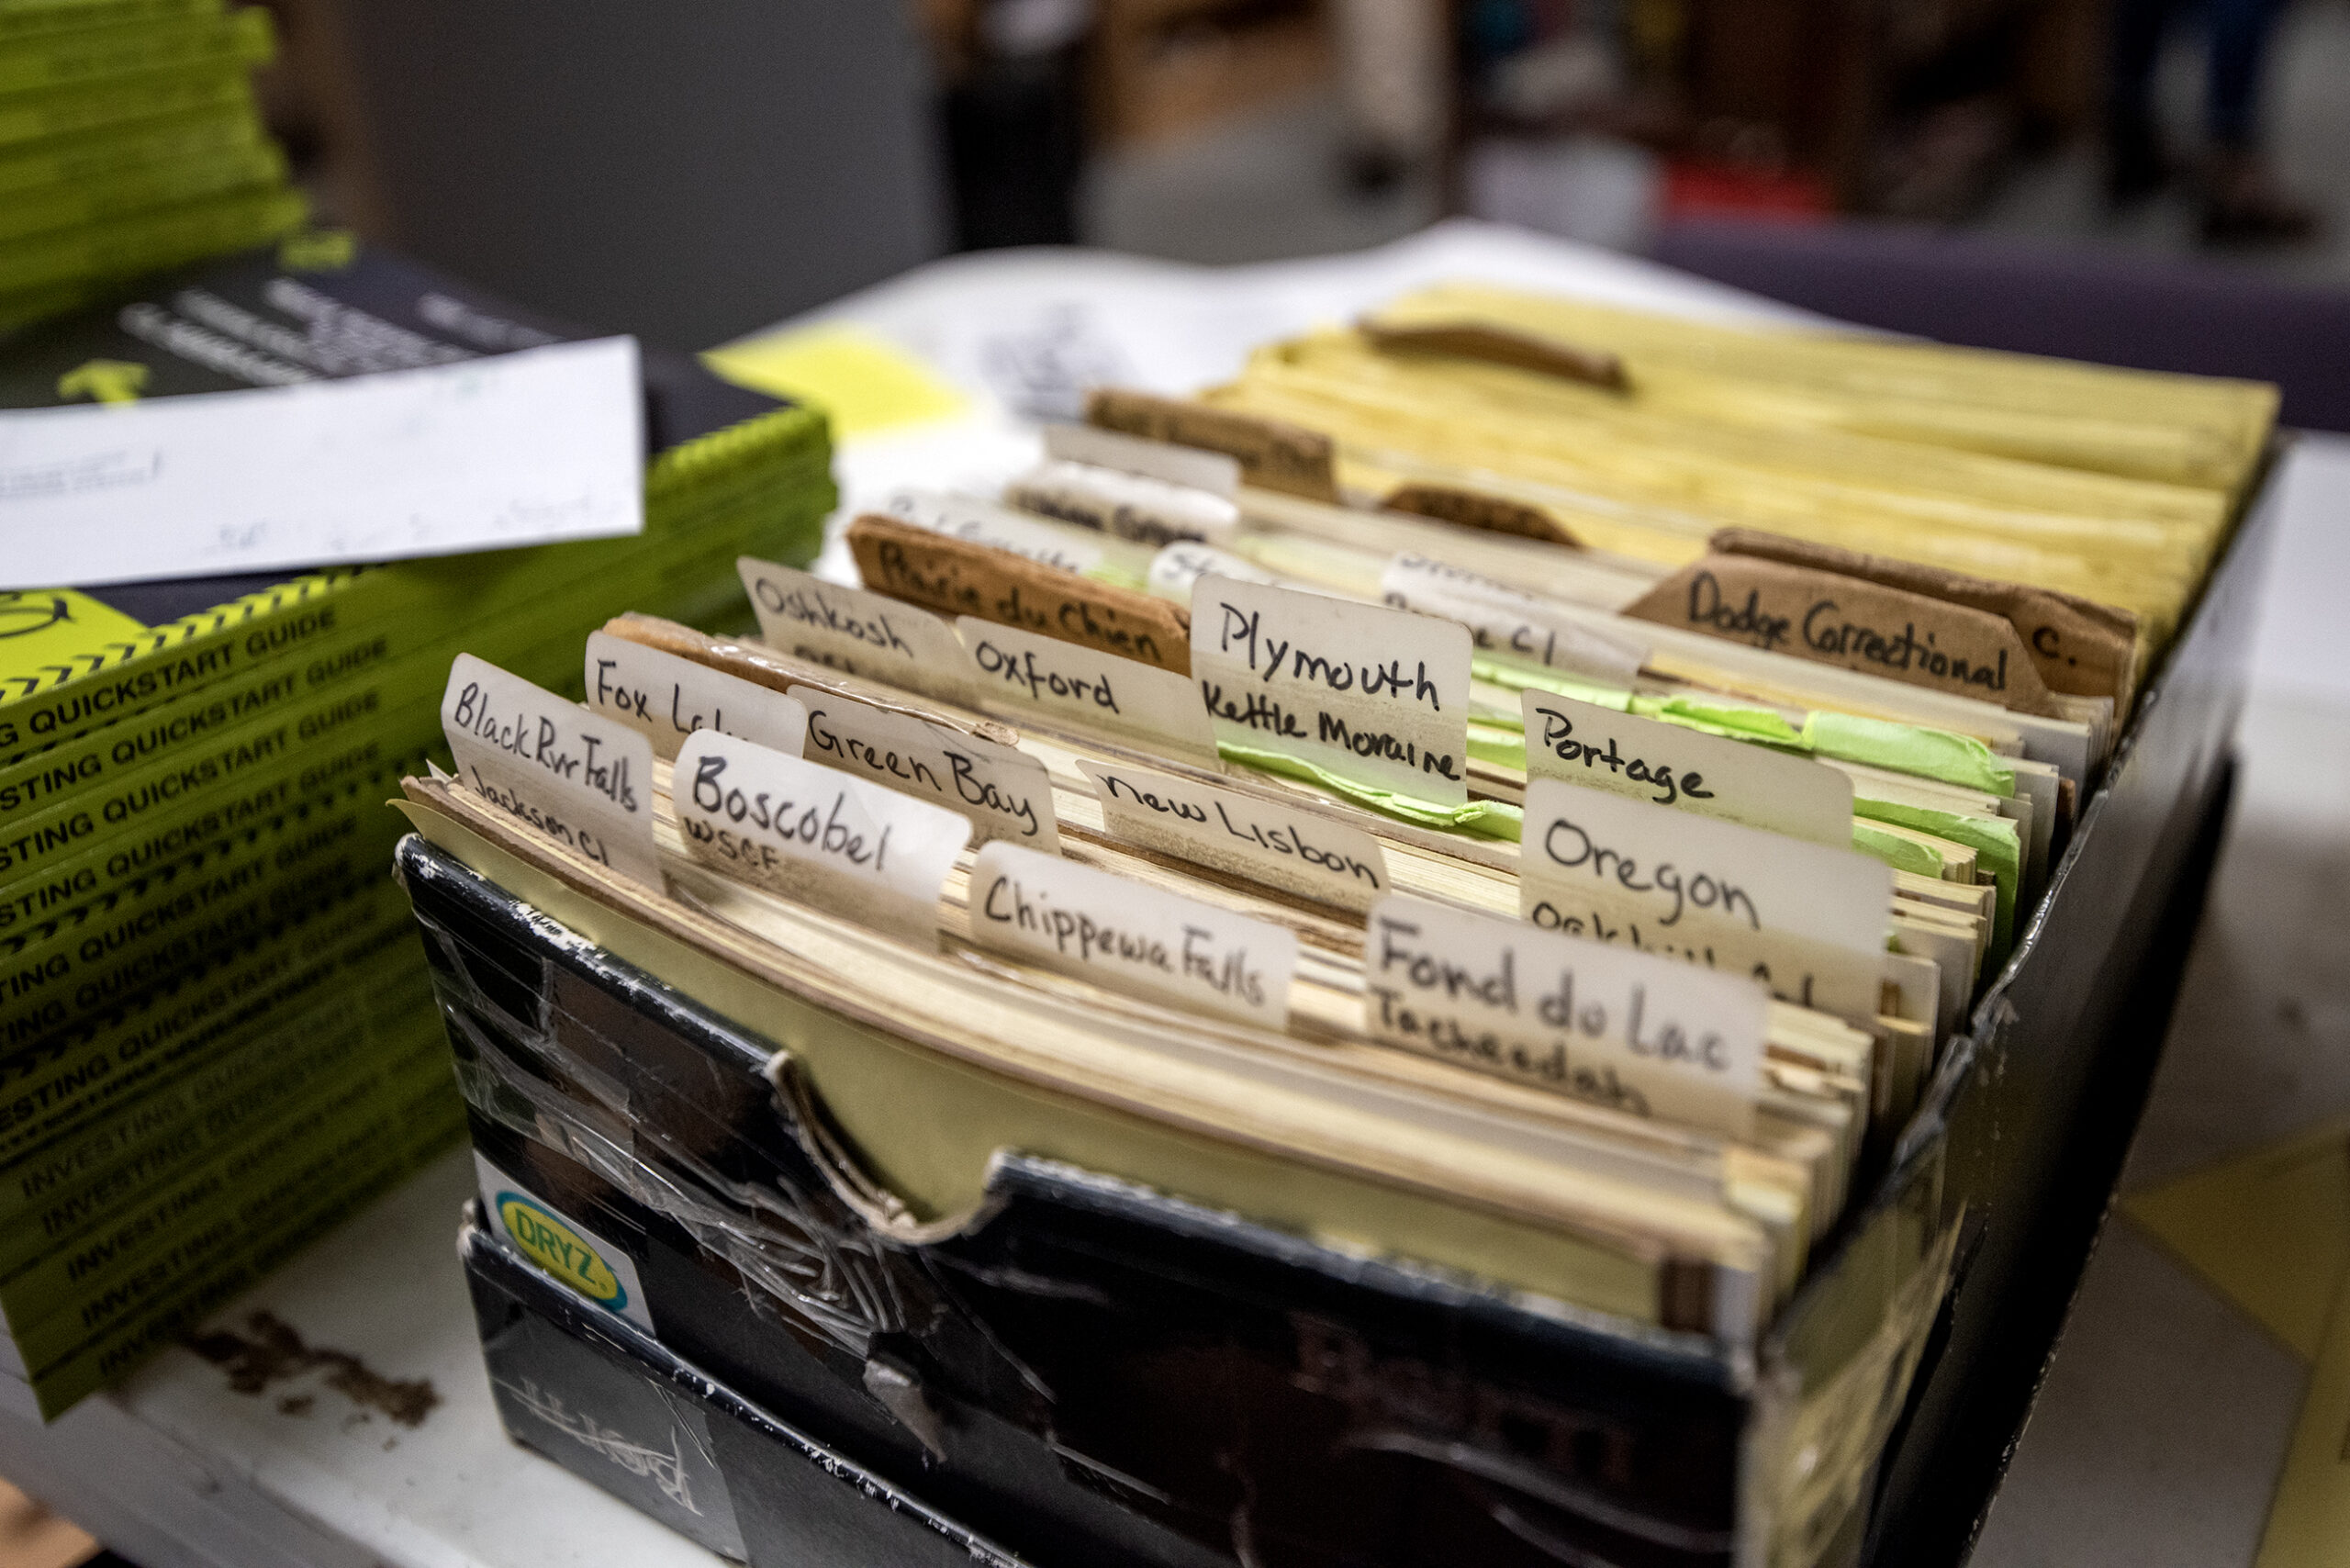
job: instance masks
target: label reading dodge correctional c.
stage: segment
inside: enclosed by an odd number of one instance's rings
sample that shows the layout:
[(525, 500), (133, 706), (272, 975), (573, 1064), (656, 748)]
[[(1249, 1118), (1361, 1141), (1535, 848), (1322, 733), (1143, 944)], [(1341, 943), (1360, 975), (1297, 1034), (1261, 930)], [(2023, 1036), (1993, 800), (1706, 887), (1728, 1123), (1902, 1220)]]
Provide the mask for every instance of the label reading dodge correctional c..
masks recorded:
[(585, 659), (585, 689), (590, 707), (646, 734), (659, 757), (673, 758), (685, 737), (699, 729), (714, 729), (794, 756), (801, 754), (806, 723), (806, 711), (790, 697), (680, 656), (599, 632), (588, 633)]
[(1348, 910), (1364, 911), (1390, 889), (1381, 846), (1367, 831), (1287, 805), (1124, 764), (1080, 760), (1079, 766), (1094, 786), (1108, 830), (1119, 838), (1253, 881)]
[(928, 611), (883, 596), (826, 583), (807, 573), (747, 556), (738, 560), (738, 571), (759, 622), (761, 641), (778, 651), (833, 669), (956, 702), (968, 702), (971, 693), (961, 649), (946, 622)]

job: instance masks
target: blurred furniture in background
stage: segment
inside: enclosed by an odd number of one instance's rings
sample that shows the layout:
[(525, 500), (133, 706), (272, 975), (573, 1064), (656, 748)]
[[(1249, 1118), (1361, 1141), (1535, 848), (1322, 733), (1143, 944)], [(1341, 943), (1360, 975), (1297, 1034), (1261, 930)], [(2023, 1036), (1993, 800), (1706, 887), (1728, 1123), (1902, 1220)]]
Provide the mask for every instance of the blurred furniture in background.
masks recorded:
[(1090, 83), (1092, 119), (1098, 134), (1106, 144), (1157, 140), (1195, 130), (1274, 103), (1330, 78), (1333, 61), (1331, 36), (1322, 0), (1098, 0)]

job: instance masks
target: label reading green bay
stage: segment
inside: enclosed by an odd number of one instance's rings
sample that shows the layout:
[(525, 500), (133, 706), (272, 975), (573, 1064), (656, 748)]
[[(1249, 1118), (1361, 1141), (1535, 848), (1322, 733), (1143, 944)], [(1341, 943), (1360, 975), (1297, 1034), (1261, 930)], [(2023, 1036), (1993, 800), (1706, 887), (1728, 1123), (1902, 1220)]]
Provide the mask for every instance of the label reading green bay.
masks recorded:
[(1042, 763), (1017, 749), (934, 724), (908, 713), (897, 712), (797, 685), (790, 691), (809, 714), (805, 758), (878, 783), (884, 788), (960, 812), (972, 823), (979, 843), (1002, 838), (1047, 853), (1058, 853), (1058, 823), (1049, 777)]

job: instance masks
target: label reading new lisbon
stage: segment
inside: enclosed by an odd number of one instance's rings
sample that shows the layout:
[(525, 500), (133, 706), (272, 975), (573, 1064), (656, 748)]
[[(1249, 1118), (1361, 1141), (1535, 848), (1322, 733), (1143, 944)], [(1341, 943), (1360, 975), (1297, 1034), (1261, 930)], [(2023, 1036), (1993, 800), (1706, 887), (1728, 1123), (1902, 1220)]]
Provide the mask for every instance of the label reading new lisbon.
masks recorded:
[(1270, 801), (1125, 764), (1080, 760), (1079, 767), (1094, 787), (1108, 831), (1119, 838), (1259, 883), (1358, 912), (1366, 911), (1388, 888), (1386, 861), (1379, 843), (1362, 828), (1315, 814), (1296, 804)]
[(454, 659), (440, 714), (462, 784), (476, 795), (545, 835), (620, 874), (660, 889), (664, 882), (653, 833), (653, 748), (645, 734), (581, 708), (468, 654)]
[(1192, 621), (1192, 672), (1222, 745), (1284, 755), (1355, 783), (1440, 805), (1461, 805), (1467, 801), (1465, 764), (1472, 656), (1472, 633), (1458, 622), (1294, 590), (1208, 577), (1194, 587)]
[(987, 845), (977, 856), (969, 882), (968, 918), (973, 943), (1119, 991), (1277, 1029), (1284, 1026), (1297, 950), (1296, 936), (1285, 930), (1102, 871), (1000, 842)]

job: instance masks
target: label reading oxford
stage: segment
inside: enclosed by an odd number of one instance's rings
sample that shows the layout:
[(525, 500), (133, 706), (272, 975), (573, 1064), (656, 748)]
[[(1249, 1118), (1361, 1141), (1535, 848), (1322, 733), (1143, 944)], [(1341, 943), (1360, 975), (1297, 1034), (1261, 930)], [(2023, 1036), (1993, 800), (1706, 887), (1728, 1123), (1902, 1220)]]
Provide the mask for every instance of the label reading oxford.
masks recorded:
[(634, 1264), (626, 1253), (596, 1233), (569, 1219), (477, 1153), (475, 1157), (481, 1194), (493, 1231), (503, 1241), (567, 1288), (651, 1333), (657, 1333)]

